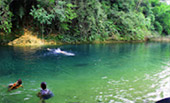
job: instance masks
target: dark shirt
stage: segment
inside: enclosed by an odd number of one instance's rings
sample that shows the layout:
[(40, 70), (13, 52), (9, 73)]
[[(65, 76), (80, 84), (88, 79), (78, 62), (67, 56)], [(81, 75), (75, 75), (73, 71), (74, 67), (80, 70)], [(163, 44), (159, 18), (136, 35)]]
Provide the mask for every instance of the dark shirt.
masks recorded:
[(48, 89), (44, 89), (46, 90), (41, 90), (40, 92), (42, 96), (43, 99), (48, 99), (54, 96), (52, 92)]

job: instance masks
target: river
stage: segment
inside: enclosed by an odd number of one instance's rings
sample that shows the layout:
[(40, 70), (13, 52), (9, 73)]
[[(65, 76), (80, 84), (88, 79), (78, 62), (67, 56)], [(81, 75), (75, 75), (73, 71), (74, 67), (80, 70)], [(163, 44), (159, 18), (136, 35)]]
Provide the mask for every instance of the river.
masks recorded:
[[(47, 82), (47, 88), (53, 92), (54, 96), (45, 102), (50, 103), (153, 103), (161, 98), (170, 97), (170, 43), (122, 43), (120, 44), (92, 44), (70, 45), (56, 46), (32, 47), (20, 47), (0, 46), (0, 103), (37, 103), (41, 100), (35, 95), (40, 91), (40, 82)], [(18, 79), (22, 79), (24, 88), (19, 88), (19, 89), (8, 92), (7, 89), (8, 84), (16, 82)], [(53, 49), (60, 48), (65, 51), (70, 52), (75, 54), (75, 56), (68, 56), (61, 54), (56, 54), (47, 50), (48, 47)]]

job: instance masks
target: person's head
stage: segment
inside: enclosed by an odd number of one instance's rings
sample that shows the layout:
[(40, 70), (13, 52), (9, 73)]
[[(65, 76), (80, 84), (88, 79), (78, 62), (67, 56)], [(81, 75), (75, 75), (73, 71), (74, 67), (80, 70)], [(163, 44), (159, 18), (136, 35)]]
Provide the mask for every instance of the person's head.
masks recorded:
[(41, 87), (44, 91), (46, 88), (46, 83), (44, 82), (41, 83)]
[(18, 85), (21, 85), (22, 84), (22, 80), (20, 79), (17, 81)]

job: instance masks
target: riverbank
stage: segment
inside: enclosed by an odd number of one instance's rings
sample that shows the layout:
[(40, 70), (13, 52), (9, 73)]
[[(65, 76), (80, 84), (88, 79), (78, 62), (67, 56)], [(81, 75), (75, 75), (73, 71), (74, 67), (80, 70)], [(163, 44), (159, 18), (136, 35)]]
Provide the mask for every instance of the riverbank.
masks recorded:
[[(48, 38), (48, 40), (39, 38), (37, 35), (38, 35), (38, 33), (31, 31), (27, 29), (24, 29), (24, 31), (23, 35), (17, 36), (19, 37), (7, 43), (6, 43), (2, 45), (17, 46), (37, 46), (52, 45), (56, 45), (73, 44), (100, 44), (117, 43), (131, 43), (148, 42), (148, 41), (155, 42), (170, 42), (170, 37), (168, 36), (159, 37), (153, 36), (147, 37), (146, 36), (144, 40), (132, 40), (128, 41), (120, 40), (116, 40), (115, 38), (107, 39), (103, 41), (98, 40), (92, 41), (83, 41), (71, 42), (67, 41), (69, 42), (63, 42), (58, 40), (58, 41), (53, 40), (49, 40)], [(50, 36), (54, 36), (56, 35), (52, 35)], [(1, 34), (3, 34), (2, 32)]]
[[(19, 38), (14, 40), (15, 41), (12, 41), (5, 45), (14, 46), (38, 46), (53, 45), (58, 45), (73, 44), (104, 44), (119, 43), (135, 43), (150, 42), (170, 42), (170, 38), (164, 37), (163, 37), (157, 38), (159, 37), (150, 38), (147, 40), (137, 40), (129, 41), (113, 40), (97, 41), (87, 42), (89, 41), (84, 42), (86, 41), (80, 42), (66, 42), (56, 41), (58, 42), (52, 41), (48, 41), (37, 38), (39, 37), (27, 35), (23, 35), (23, 36)], [(27, 39), (24, 39), (25, 38)]]
[(154, 37), (150, 38), (150, 41), (159, 42), (170, 42), (170, 37), (168, 35), (167, 37), (165, 36), (163, 37)]

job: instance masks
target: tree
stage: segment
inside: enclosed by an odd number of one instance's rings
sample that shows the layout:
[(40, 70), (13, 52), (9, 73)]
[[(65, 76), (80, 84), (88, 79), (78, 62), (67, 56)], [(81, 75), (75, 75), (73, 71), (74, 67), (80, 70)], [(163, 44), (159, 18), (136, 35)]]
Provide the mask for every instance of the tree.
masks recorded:
[(9, 9), (9, 5), (12, 1), (13, 0), (8, 0), (8, 2), (5, 2), (5, 0), (1, 0), (0, 3), (0, 11), (1, 9), (0, 16), (0, 29), (6, 31), (4, 32), (10, 33), (11, 31), (12, 26), (12, 22), (11, 22), (13, 14), (12, 13)]

